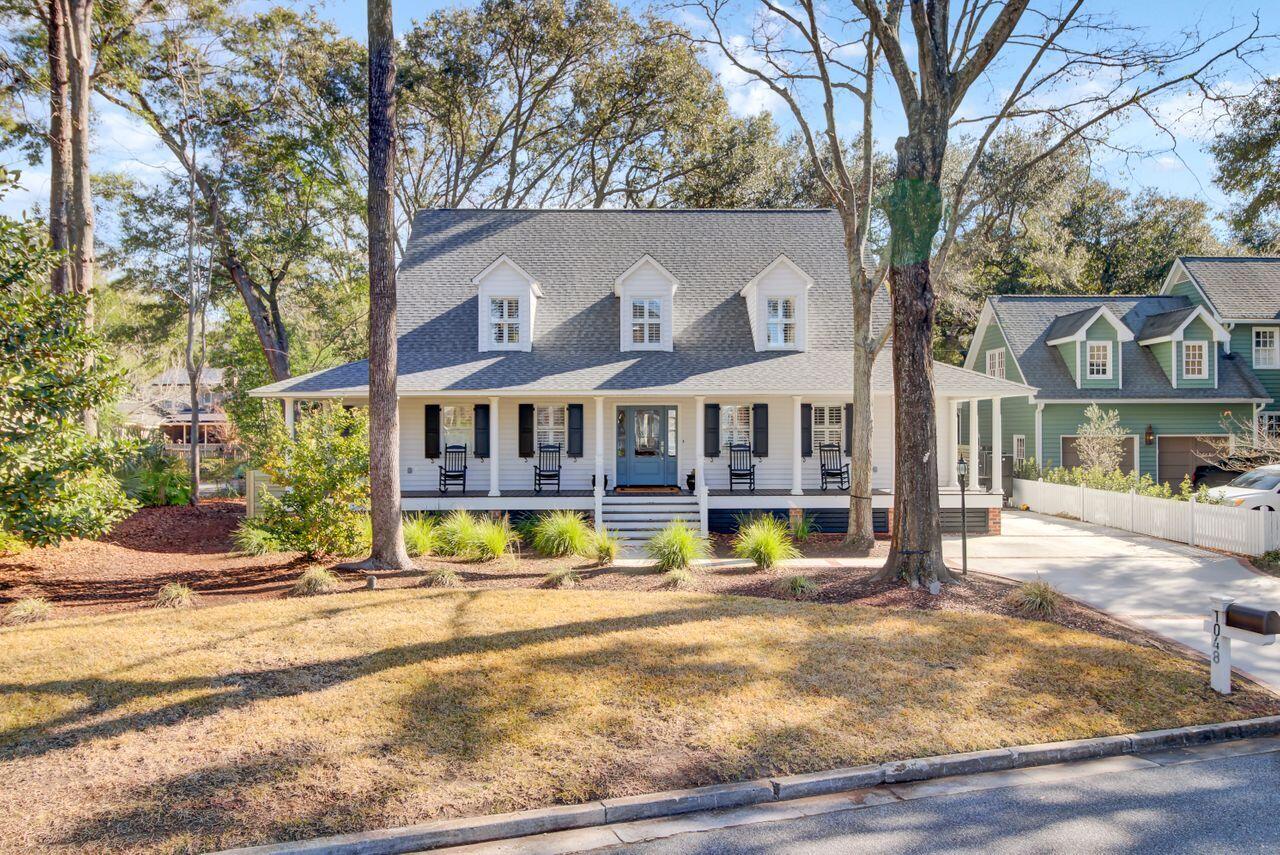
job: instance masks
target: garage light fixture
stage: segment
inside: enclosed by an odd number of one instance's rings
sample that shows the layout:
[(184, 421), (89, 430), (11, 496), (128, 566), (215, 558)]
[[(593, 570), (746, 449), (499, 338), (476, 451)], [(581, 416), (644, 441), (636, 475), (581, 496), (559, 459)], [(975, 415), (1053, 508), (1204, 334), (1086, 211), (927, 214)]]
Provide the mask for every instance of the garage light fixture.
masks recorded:
[(1144, 441), (1146, 445), (1153, 445), (1155, 438), (1155, 434), (1153, 426), (1149, 424), (1146, 428), (1144, 435)]

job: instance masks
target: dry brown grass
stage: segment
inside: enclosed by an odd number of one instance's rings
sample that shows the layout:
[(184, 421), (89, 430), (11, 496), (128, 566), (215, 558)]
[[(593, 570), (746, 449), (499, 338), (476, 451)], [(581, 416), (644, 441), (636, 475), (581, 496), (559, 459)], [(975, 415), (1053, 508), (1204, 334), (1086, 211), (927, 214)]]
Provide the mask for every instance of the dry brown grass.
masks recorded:
[(304, 600), (263, 601), (166, 614), (143, 612), (89, 617), (0, 630), (0, 851), (192, 851), (406, 823), (889, 759), (1238, 718), (1278, 711), (1274, 698), (1247, 687), (1227, 700), (1208, 692), (1204, 667), (1168, 654), (1045, 623), (943, 612), (909, 612), (697, 594), (576, 591), (399, 589)]

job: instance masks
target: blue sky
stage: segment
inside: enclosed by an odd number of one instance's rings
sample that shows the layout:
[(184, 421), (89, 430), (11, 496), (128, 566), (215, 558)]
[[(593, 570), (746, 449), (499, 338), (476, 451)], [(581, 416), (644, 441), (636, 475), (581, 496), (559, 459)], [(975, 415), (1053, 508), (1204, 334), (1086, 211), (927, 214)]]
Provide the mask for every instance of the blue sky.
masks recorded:
[[(1217, 211), (1227, 203), (1212, 183), (1213, 166), (1203, 147), (1210, 137), (1210, 116), (1184, 112), (1185, 96), (1169, 96), (1159, 105), (1164, 116), (1178, 116), (1179, 142), (1178, 151), (1135, 160), (1101, 156), (1095, 166), (1113, 180), (1134, 188), (1150, 186), (1169, 192), (1205, 199)], [(1085, 4), (1090, 11), (1114, 16), (1119, 22), (1137, 27), (1155, 39), (1168, 38), (1187, 26), (1220, 27), (1233, 20), (1246, 23), (1256, 11), (1262, 15), (1263, 29), (1280, 33), (1280, 4), (1265, 4), (1258, 0), (1217, 0), (1208, 18), (1205, 3), (1186, 0), (1105, 0)], [(112, 106), (99, 103), (94, 168), (100, 170), (124, 170), (143, 177), (171, 169), (171, 160), (144, 126)], [(770, 109), (785, 129), (791, 125), (789, 115), (767, 91), (745, 81), (720, 57), (708, 55), (708, 62), (724, 82), (732, 108), (742, 114)], [(0, 209), (9, 214), (37, 210), (47, 195), (47, 166), (28, 167), (11, 152), (3, 154), (4, 163), (23, 169), (23, 189), (0, 201)], [(317, 7), (319, 14), (333, 21), (342, 32), (363, 40), (366, 29), (366, 6), (361, 0), (332, 0)], [(901, 127), (900, 111), (893, 90), (881, 85), (876, 133), (882, 146), (889, 148)], [(455, 4), (429, 0), (415, 3), (398, 2), (394, 10), (397, 33), (436, 9)], [(1114, 132), (1118, 138), (1142, 140), (1152, 133), (1150, 124), (1135, 119)], [(987, 88), (965, 102), (967, 107), (976, 110), (1008, 81), (998, 72)], [(1280, 72), (1273, 53), (1268, 74)], [(1246, 78), (1243, 72), (1232, 76), (1243, 86)], [(847, 117), (851, 128), (857, 116)]]

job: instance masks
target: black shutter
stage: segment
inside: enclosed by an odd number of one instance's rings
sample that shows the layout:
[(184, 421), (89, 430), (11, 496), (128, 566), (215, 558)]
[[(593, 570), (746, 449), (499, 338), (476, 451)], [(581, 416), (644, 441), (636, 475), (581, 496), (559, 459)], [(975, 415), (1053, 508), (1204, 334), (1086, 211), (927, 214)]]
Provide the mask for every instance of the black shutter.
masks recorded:
[(801, 449), (802, 457), (808, 458), (813, 456), (812, 439), (812, 404), (801, 404)]
[(769, 439), (768, 422), (768, 404), (752, 404), (753, 437), (753, 456), (760, 458), (768, 457), (768, 444)]
[(520, 457), (529, 458), (534, 456), (534, 404), (520, 404), (518, 411), (518, 453)]
[(477, 404), (474, 408), (474, 456), (480, 460), (490, 456), (490, 406), (486, 404)]
[(441, 447), (440, 416), (440, 405), (425, 405), (425, 425), (424, 456), (429, 459), (434, 459), (440, 457)]
[(704, 411), (704, 453), (706, 457), (711, 458), (718, 457), (720, 453), (720, 404), (705, 404)]
[(568, 404), (567, 409), (567, 456), (571, 458), (581, 458), (583, 454), (583, 404)]
[(852, 432), (853, 410), (853, 404), (845, 404), (844, 419), (844, 436), (845, 454), (852, 457)]

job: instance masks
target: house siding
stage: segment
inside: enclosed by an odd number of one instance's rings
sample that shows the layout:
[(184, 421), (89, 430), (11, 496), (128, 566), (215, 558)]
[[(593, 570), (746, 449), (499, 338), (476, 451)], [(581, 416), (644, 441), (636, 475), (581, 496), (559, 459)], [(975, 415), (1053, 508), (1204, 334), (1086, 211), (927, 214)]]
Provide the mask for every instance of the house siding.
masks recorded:
[[(1123, 369), (1121, 363), (1121, 350), (1116, 329), (1110, 322), (1103, 318), (1099, 318), (1086, 331), (1085, 342), (1077, 345), (1080, 349), (1078, 367), (1081, 389), (1109, 389), (1120, 388)], [(1112, 346), (1112, 354), (1111, 377), (1104, 379), (1087, 377), (1087, 350), (1086, 343), (1091, 342), (1110, 342)]]
[(986, 352), (997, 349), (1003, 349), (1005, 353), (1005, 378), (1018, 383), (1025, 383), (1024, 379), (1016, 363), (1012, 352), (998, 323), (989, 324), (979, 345), (978, 357), (974, 364), (974, 370), (986, 373)]
[[(1212, 331), (1202, 318), (1197, 318), (1184, 329), (1184, 341), (1174, 343), (1178, 345), (1177, 371), (1179, 388), (1215, 388), (1217, 384), (1217, 360), (1218, 346), (1214, 340)], [(1186, 340), (1207, 342), (1206, 352), (1208, 359), (1208, 378), (1189, 378), (1184, 371), (1183, 348)]]
[(1161, 342), (1148, 347), (1149, 351), (1172, 384), (1175, 376), (1174, 347), (1174, 342)]
[(1059, 354), (1072, 378), (1079, 386), (1079, 359), (1077, 342), (1073, 341), (1057, 345), (1056, 348)]
[[(1231, 352), (1239, 358), (1244, 359), (1253, 370), (1255, 375), (1270, 397), (1280, 400), (1280, 369), (1257, 368), (1253, 363), (1253, 333), (1255, 326), (1280, 328), (1280, 319), (1274, 323), (1258, 324), (1237, 324), (1230, 332)], [(1267, 411), (1280, 409), (1280, 404), (1273, 402), (1266, 406)]]

